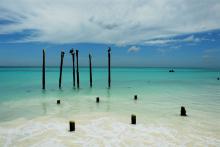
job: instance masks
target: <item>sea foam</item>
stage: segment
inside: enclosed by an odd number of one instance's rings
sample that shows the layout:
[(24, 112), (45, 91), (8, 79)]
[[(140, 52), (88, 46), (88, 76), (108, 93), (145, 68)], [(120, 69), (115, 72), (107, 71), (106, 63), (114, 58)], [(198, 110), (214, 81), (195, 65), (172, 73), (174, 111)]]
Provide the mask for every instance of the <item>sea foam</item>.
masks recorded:
[(82, 117), (80, 122), (76, 122), (76, 132), (69, 132), (68, 127), (68, 121), (64, 119), (48, 117), (40, 117), (33, 120), (15, 120), (8, 123), (4, 123), (0, 128), (0, 137), (1, 145), (5, 147), (14, 146), (30, 146), (34, 147), (45, 146), (61, 147), (70, 146), (81, 146), (85, 147), (92, 146), (96, 147), (103, 146), (108, 147), (112, 146), (116, 147), (125, 146), (161, 146), (165, 147), (176, 146), (218, 146), (220, 143), (219, 139), (201, 135), (202, 134), (181, 134), (177, 129), (162, 125), (154, 124), (141, 124), (133, 125), (119, 120), (115, 118), (107, 117), (102, 117), (85, 121)]

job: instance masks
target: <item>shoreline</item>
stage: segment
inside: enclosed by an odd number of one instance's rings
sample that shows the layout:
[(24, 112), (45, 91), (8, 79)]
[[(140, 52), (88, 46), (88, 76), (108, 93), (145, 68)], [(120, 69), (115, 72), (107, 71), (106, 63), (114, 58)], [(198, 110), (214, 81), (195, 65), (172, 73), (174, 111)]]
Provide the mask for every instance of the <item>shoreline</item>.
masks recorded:
[(205, 133), (194, 128), (188, 128), (184, 125), (183, 127), (177, 126), (176, 127), (167, 124), (143, 123), (138, 122), (137, 125), (133, 125), (129, 124), (129, 119), (126, 121), (119, 118), (115, 118), (111, 116), (101, 116), (93, 115), (97, 117), (95, 118), (90, 115), (81, 115), (77, 116), (78, 120), (76, 123), (76, 132), (69, 132), (68, 127), (68, 119), (57, 117), (50, 116), (38, 117), (34, 119), (26, 120), (28, 119), (19, 119), (3, 123), (0, 123), (0, 145), (3, 146), (49, 146), (53, 145), (58, 146), (137, 146), (184, 146), (218, 146), (220, 143), (220, 139), (218, 135), (214, 136), (210, 136), (210, 133)]

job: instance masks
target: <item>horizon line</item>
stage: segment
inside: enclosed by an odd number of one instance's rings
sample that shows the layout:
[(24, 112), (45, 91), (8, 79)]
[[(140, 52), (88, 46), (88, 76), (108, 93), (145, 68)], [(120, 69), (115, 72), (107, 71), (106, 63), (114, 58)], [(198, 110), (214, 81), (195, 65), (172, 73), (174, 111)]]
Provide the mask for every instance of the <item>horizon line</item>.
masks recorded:
[[(110, 66), (113, 68), (167, 68), (171, 69), (180, 68), (193, 68), (208, 69), (220, 69), (220, 67), (206, 67), (202, 66), (198, 67), (200, 66), (195, 67), (179, 66), (175, 67), (169, 66)], [(40, 68), (43, 66), (25, 66), (27, 65), (22, 66), (18, 65), (20, 66), (12, 66), (8, 65), (10, 66), (2, 65), (4, 66), (0, 66), (0, 68)], [(93, 66), (93, 68), (106, 68), (109, 66)], [(46, 68), (59, 68), (59, 66), (46, 66)], [(89, 68), (89, 66), (80, 66), (80, 68)], [(72, 68), (72, 66), (62, 66), (65, 68)]]

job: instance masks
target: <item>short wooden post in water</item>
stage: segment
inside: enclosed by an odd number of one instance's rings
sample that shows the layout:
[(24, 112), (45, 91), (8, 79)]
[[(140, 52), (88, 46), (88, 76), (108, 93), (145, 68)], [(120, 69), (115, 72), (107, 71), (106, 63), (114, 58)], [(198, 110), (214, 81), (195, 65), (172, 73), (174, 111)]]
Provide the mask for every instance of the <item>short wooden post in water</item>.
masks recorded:
[(45, 89), (45, 51), (43, 48), (43, 57), (42, 70), (42, 89)]
[(132, 113), (131, 118), (131, 124), (136, 124), (136, 115), (133, 115)]
[(72, 60), (73, 72), (73, 87), (75, 87), (75, 54), (73, 49), (71, 49), (70, 52), (72, 56)]
[(61, 52), (61, 57), (60, 70), (59, 83), (59, 88), (61, 89), (62, 78), (62, 74), (63, 62), (64, 54), (65, 54), (62, 50)]
[(137, 95), (134, 95), (134, 100), (137, 100)]
[(60, 100), (57, 100), (57, 104), (60, 104)]
[(220, 77), (218, 77), (217, 80), (220, 80)]
[(187, 116), (186, 111), (184, 106), (181, 106), (181, 110), (180, 115), (183, 116)]
[(90, 53), (89, 56), (89, 60), (90, 74), (90, 87), (92, 87), (92, 64), (91, 59), (92, 57)]
[(99, 103), (99, 97), (96, 97), (96, 103)]
[(70, 131), (69, 129), (70, 132), (75, 131), (75, 122), (74, 121), (70, 121), (69, 123)]
[(108, 53), (108, 88), (112, 87), (111, 86), (111, 49), (109, 46)]
[(80, 84), (79, 81), (79, 72), (78, 59), (78, 52), (80, 51), (76, 50), (76, 60), (77, 64), (76, 62), (77, 66), (77, 87), (78, 89)]

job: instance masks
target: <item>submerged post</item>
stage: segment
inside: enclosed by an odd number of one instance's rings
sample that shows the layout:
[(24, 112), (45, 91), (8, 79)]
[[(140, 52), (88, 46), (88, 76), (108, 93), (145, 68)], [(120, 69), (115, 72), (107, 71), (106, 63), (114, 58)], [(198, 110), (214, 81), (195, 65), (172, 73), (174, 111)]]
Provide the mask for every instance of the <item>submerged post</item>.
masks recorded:
[(91, 59), (92, 57), (90, 53), (89, 56), (89, 60), (90, 74), (90, 87), (92, 87), (92, 66)]
[(43, 57), (42, 70), (42, 89), (45, 89), (45, 51), (43, 48)]
[(73, 72), (73, 87), (75, 87), (75, 54), (73, 49), (71, 49), (70, 52), (72, 56), (72, 60)]
[(62, 75), (63, 62), (64, 54), (65, 54), (62, 50), (61, 53), (61, 57), (60, 70), (59, 83), (59, 88), (61, 89)]
[(108, 88), (112, 87), (111, 86), (111, 49), (109, 46), (108, 51)]
[(70, 131), (69, 129), (70, 132), (75, 131), (75, 122), (74, 121), (70, 121), (69, 123)]
[(57, 100), (57, 104), (60, 104), (60, 100)]
[(77, 64), (76, 62), (77, 66), (77, 88), (79, 88), (79, 83), (80, 85), (79, 80), (79, 73), (78, 60), (78, 52), (80, 51), (76, 50), (76, 60)]
[(136, 115), (133, 115), (132, 113), (131, 118), (131, 124), (136, 124)]
[(184, 106), (181, 106), (181, 110), (180, 115), (183, 116), (187, 116), (186, 111)]

